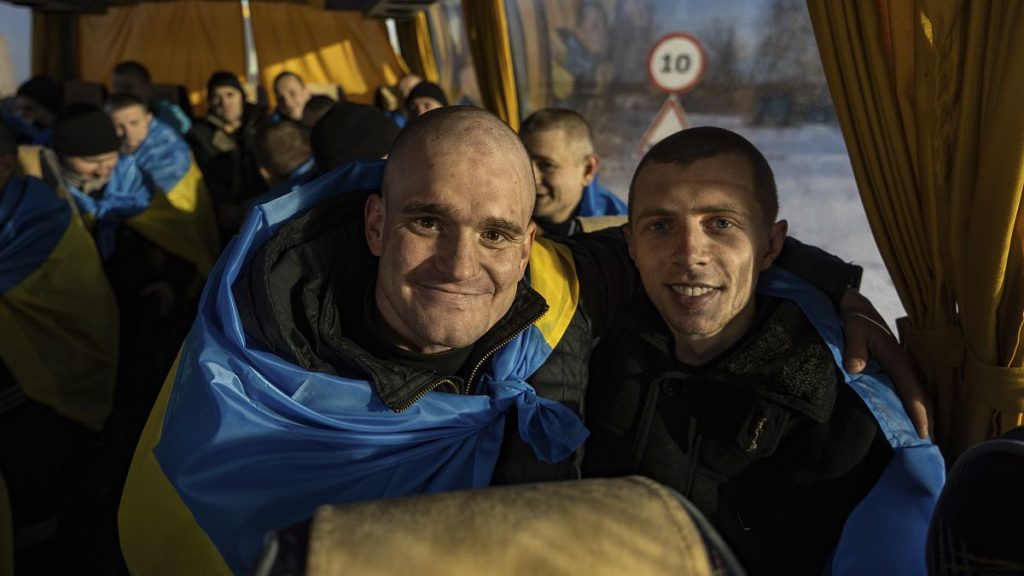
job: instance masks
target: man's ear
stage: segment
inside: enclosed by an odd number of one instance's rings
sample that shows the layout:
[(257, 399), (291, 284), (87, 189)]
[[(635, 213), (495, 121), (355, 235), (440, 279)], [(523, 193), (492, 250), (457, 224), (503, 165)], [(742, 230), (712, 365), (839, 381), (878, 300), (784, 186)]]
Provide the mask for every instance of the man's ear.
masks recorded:
[(634, 242), (632, 236), (632, 228), (630, 223), (623, 225), (622, 228), (623, 233), (626, 243), (628, 252), (632, 260), (635, 262), (635, 251)]
[(762, 260), (760, 269), (765, 270), (771, 266), (782, 250), (784, 241), (788, 231), (788, 222), (783, 219), (773, 224), (771, 228), (765, 252)]
[(591, 153), (584, 158), (583, 186), (589, 186), (596, 176), (600, 163), (599, 157), (595, 154)]
[(366, 240), (370, 251), (374, 256), (380, 257), (383, 249), (384, 223), (384, 202), (382, 197), (378, 194), (372, 194), (367, 198), (364, 208), (364, 223)]

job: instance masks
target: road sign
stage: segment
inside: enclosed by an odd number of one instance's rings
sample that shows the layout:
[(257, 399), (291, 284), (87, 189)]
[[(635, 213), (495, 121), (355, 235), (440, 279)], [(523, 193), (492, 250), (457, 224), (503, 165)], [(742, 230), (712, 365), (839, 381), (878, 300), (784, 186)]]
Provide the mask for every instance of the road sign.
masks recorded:
[(675, 33), (664, 36), (655, 43), (648, 56), (647, 65), (648, 75), (652, 84), (660, 90), (672, 94), (684, 93), (697, 85), (704, 73), (706, 60), (704, 48), (696, 38), (688, 34)]
[(642, 137), (637, 155), (642, 156), (654, 145), (666, 137), (690, 126), (688, 119), (682, 107), (675, 96), (669, 96), (652, 123)]

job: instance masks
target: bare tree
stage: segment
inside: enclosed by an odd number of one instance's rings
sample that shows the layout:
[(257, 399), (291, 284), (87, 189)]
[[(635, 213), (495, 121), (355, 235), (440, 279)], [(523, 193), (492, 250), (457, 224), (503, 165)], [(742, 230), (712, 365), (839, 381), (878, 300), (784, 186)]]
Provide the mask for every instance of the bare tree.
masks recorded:
[(766, 5), (763, 21), (765, 25), (757, 49), (754, 68), (755, 80), (762, 84), (785, 85), (824, 86), (825, 80), (805, 0), (769, 0)]

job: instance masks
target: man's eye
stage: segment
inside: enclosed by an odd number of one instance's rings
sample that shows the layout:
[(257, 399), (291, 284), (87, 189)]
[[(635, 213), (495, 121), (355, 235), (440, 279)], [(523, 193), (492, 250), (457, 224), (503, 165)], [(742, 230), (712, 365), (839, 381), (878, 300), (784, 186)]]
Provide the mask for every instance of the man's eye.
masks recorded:
[(652, 231), (658, 232), (668, 230), (669, 226), (667, 221), (662, 220), (658, 220), (648, 224), (647, 228)]
[(508, 237), (503, 233), (499, 231), (495, 230), (487, 230), (482, 233), (483, 239), (488, 242), (493, 243), (499, 243), (508, 240)]
[(422, 217), (414, 220), (413, 223), (418, 227), (424, 229), (436, 229), (439, 227), (439, 223), (436, 218)]
[(716, 218), (711, 221), (712, 227), (718, 229), (725, 229), (730, 228), (734, 225), (732, 221), (726, 218)]

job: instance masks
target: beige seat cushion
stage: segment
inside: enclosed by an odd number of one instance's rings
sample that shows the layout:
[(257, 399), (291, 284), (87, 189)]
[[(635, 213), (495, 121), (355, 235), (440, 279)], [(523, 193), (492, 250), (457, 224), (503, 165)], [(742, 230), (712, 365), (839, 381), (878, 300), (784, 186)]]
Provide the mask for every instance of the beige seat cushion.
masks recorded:
[(436, 494), (334, 507), (322, 507), (316, 512), (310, 534), (307, 574), (321, 576), (343, 574), (412, 576), (425, 574), (466, 575), (560, 574), (589, 575), (711, 575), (707, 553), (698, 529), (675, 494), (653, 481), (638, 477), (497, 487), (483, 490)]

